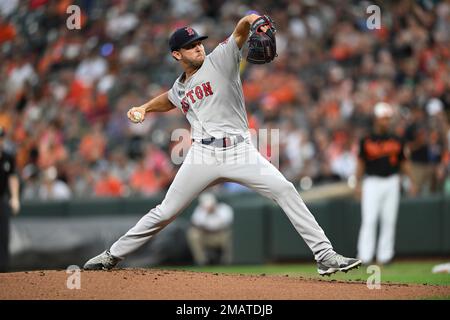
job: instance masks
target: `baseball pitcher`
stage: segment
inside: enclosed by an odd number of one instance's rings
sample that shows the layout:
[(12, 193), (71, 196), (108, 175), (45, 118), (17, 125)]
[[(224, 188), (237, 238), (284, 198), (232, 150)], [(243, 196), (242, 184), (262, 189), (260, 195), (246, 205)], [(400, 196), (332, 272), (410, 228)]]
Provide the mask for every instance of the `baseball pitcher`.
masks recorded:
[(179, 215), (202, 191), (210, 186), (223, 181), (233, 181), (246, 186), (273, 200), (281, 207), (313, 253), (318, 265), (318, 272), (322, 275), (329, 275), (338, 271), (347, 271), (361, 265), (361, 260), (343, 257), (335, 252), (329, 240), (308, 209), (295, 188), (272, 164), (263, 157), (251, 143), (239, 70), (241, 58), (241, 50), (248, 39), (249, 49), (247, 60), (252, 63), (261, 64), (271, 62), (276, 56), (276, 30), (270, 17), (253, 14), (244, 17), (239, 21), (233, 33), (206, 56), (202, 42), (207, 36), (200, 36), (193, 28), (185, 27), (176, 30), (170, 37), (169, 44), (172, 57), (178, 62), (184, 71), (178, 78), (171, 89), (141, 106), (131, 108), (128, 112), (128, 119), (137, 123), (144, 121), (146, 114), (152, 112), (165, 112), (177, 107), (185, 115), (191, 126), (192, 145), (185, 159), (161, 204), (152, 209), (138, 221), (136, 225), (112, 245), (110, 249), (91, 259), (84, 266), (85, 270), (111, 269), (121, 260), (144, 244)]

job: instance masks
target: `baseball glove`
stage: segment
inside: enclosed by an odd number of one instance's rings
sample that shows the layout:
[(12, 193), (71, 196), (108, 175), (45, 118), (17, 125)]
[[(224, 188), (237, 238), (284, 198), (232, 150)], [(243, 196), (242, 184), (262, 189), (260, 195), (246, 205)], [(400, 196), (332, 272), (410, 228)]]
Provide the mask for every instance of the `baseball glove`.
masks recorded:
[[(276, 48), (276, 41), (275, 37), (276, 29), (274, 25), (273, 20), (269, 16), (265, 15), (255, 20), (252, 25), (250, 30), (251, 34), (248, 41), (249, 43), (249, 51), (247, 56), (247, 60), (251, 63), (258, 64), (263, 64), (271, 62), (277, 55)], [(265, 26), (269, 28), (264, 32), (261, 28)]]

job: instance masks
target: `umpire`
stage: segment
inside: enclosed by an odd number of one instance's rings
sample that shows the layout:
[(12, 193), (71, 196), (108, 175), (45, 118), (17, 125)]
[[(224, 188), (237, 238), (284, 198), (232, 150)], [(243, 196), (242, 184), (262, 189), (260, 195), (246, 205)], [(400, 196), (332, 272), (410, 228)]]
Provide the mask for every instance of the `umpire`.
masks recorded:
[[(375, 256), (378, 264), (388, 264), (394, 256), (395, 232), (400, 196), (400, 171), (407, 175), (411, 182), (410, 195), (415, 196), (417, 189), (410, 167), (410, 163), (406, 158), (404, 152), (404, 144), (402, 140), (390, 132), (393, 110), (389, 104), (381, 102), (375, 105), (375, 126), (371, 134), (361, 140), (357, 171), (357, 193), (362, 192), (362, 220), (358, 242), (358, 257), (365, 264), (370, 264)], [(380, 220), (380, 233), (377, 245), (376, 234), (378, 220)]]
[(13, 156), (5, 150), (4, 146), (5, 142), (5, 130), (0, 126), (0, 194), (1, 198), (0, 209), (0, 272), (5, 272), (8, 270), (9, 256), (9, 220), (12, 210), (13, 214), (17, 214), (20, 208), (19, 195), (19, 180), (15, 170), (15, 160)]

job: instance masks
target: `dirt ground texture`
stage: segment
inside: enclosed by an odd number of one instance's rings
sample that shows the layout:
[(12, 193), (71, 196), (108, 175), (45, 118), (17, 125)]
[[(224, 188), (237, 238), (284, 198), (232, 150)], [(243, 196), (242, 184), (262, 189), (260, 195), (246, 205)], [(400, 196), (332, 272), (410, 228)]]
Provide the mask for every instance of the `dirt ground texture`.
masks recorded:
[[(131, 299), (170, 300), (280, 300), (327, 299), (418, 299), (429, 297), (450, 296), (450, 286), (444, 286), (401, 284), (381, 284), (381, 289), (368, 289), (365, 282), (352, 282), (317, 280), (306, 279), (301, 277), (232, 275), (226, 274), (140, 269), (120, 269), (111, 271), (80, 271), (80, 289), (68, 289), (67, 285), (69, 274), (64, 271), (41, 271), (8, 273), (0, 274), (0, 300), (35, 299), (77, 299), (127, 300)], [(76, 280), (69, 283), (76, 284)]]

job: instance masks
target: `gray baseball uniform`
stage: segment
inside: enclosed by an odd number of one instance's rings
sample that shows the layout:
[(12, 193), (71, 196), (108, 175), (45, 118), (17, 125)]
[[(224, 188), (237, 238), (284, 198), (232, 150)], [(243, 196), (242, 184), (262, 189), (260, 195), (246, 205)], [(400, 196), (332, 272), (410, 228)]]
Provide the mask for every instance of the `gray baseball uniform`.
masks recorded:
[[(317, 262), (331, 257), (334, 253), (331, 243), (308, 209), (295, 188), (272, 164), (263, 157), (251, 143), (239, 71), (239, 63), (241, 59), (241, 53), (233, 36), (218, 45), (205, 59), (202, 66), (187, 81), (183, 81), (184, 74), (178, 78), (169, 93), (169, 100), (185, 114), (191, 125), (193, 144), (161, 204), (152, 209), (132, 228), (110, 247), (110, 253), (118, 258), (122, 258), (137, 249), (173, 220), (183, 211), (198, 194), (211, 185), (224, 181), (233, 181), (244, 185), (275, 201), (284, 211), (297, 231), (303, 238), (314, 254)], [(217, 139), (227, 137), (234, 143), (226, 147), (201, 144), (201, 139), (213, 138)]]

